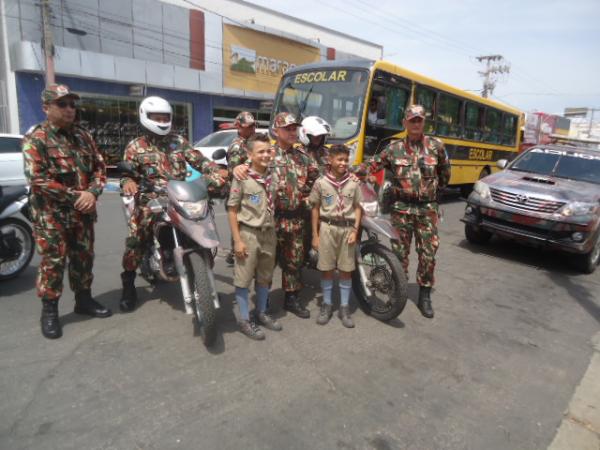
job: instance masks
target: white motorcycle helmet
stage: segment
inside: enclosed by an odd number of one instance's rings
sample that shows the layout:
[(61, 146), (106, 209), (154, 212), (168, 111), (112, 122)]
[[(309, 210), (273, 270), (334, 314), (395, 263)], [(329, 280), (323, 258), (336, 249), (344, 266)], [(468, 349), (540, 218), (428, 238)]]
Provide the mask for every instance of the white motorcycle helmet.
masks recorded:
[(299, 140), (305, 145), (310, 145), (310, 140), (309, 135), (316, 136), (327, 136), (331, 134), (331, 128), (329, 124), (323, 119), (317, 116), (309, 116), (304, 119), (301, 124), (298, 131)]
[[(141, 103), (139, 109), (139, 118), (141, 125), (153, 133), (162, 136), (166, 135), (170, 132), (172, 125), (172, 107), (165, 99), (156, 96), (152, 96), (144, 99)], [(149, 118), (149, 114), (154, 113), (169, 114), (170, 118), (168, 122), (158, 122)]]

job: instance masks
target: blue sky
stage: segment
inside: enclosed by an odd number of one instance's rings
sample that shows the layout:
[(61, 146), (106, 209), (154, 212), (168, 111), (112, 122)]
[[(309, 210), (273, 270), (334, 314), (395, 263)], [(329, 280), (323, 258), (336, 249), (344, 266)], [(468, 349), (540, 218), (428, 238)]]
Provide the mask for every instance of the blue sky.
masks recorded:
[(466, 0), (458, 2), (437, 0), (408, 1), (404, 0), (379, 0), (372, 2), (364, 0), (280, 0), (276, 2), (264, 0), (248, 0), (254, 3), (383, 45), (384, 58), (409, 69), (467, 90), (480, 90), (483, 82), (477, 72), (484, 67), (474, 59), (477, 55), (502, 54), (511, 66), (511, 73), (498, 81), (493, 97), (526, 111), (536, 110), (552, 113), (562, 113), (565, 107), (587, 107), (600, 108), (600, 0), (543, 1), (537, 0)]

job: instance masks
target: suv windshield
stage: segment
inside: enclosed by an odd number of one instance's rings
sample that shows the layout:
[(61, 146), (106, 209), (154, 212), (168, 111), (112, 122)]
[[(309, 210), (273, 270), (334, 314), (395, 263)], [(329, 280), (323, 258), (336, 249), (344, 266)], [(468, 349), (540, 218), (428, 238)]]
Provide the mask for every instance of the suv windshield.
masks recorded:
[(237, 135), (237, 132), (232, 132), (218, 131), (220, 132), (215, 132), (208, 135), (196, 142), (193, 146), (196, 147), (215, 147), (220, 146), (228, 148)]
[(559, 149), (535, 148), (525, 153), (510, 166), (511, 170), (521, 171), (560, 178), (563, 178), (600, 184), (600, 154), (596, 155), (584, 152), (580, 152), (575, 149), (568, 149), (563, 150)]
[(348, 139), (354, 136), (360, 128), (366, 88), (370, 72), (366, 70), (336, 69), (316, 69), (310, 71), (288, 75), (284, 77), (275, 103), (274, 114), (281, 112), (291, 112), (300, 120), (308, 116), (319, 116), (328, 122), (332, 128), (331, 139)]

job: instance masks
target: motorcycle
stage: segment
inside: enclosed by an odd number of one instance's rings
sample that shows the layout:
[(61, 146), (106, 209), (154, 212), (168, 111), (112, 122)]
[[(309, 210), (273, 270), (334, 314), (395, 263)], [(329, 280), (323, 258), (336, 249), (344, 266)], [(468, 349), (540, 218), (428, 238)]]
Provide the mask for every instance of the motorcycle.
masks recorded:
[[(122, 195), (124, 213), (128, 222), (136, 207), (137, 200), (141, 193), (153, 193), (158, 195), (147, 203), (147, 207), (158, 217), (153, 228), (153, 240), (151, 245), (147, 248), (140, 265), (141, 276), (150, 283), (180, 281), (186, 315), (194, 315), (203, 343), (208, 347), (213, 344), (217, 336), (216, 319), (216, 311), (220, 306), (213, 270), (215, 254), (220, 242), (215, 222), (213, 209), (206, 184), (202, 177), (192, 182), (170, 180), (165, 187), (159, 187), (146, 182), (142, 182), (135, 197)], [(132, 164), (122, 161), (117, 167), (122, 173), (135, 175)]]
[[(371, 184), (362, 182), (361, 187), (363, 200), (361, 204), (363, 211), (360, 230), (360, 238), (356, 247), (356, 270), (352, 273), (353, 290), (361, 309), (367, 314), (381, 321), (389, 321), (399, 316), (405, 307), (408, 299), (406, 276), (398, 258), (394, 252), (383, 243), (382, 238), (388, 239), (392, 248), (399, 244), (399, 235), (388, 219), (381, 216), (380, 211), (381, 200)], [(382, 195), (387, 192), (385, 188), (380, 191)]]
[(28, 199), (28, 186), (5, 186), (0, 189), (0, 281), (8, 280), (17, 276), (27, 267), (33, 256), (35, 249), (35, 243), (31, 226), (16, 214), (20, 213), (29, 220)]

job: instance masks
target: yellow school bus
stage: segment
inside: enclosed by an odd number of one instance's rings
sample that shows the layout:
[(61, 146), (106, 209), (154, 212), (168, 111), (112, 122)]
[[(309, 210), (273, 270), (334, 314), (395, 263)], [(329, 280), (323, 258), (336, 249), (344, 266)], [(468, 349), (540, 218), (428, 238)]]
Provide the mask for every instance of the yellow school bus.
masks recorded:
[(427, 110), (425, 133), (440, 138), (444, 143), (452, 164), (452, 176), (449, 184), (467, 189), (480, 178), (496, 170), (495, 162), (499, 159), (510, 159), (517, 154), (520, 142), (520, 130), (524, 120), (521, 112), (498, 102), (492, 101), (402, 68), (386, 61), (332, 61), (303, 65), (292, 68), (283, 76), (276, 95), (273, 116), (282, 111), (292, 112), (301, 118), (314, 115), (322, 117), (332, 126), (332, 133), (328, 143), (343, 143), (351, 147), (354, 164), (358, 164), (384, 147), (392, 140), (404, 138), (406, 132), (402, 124), (405, 108), (412, 103), (422, 104)]

